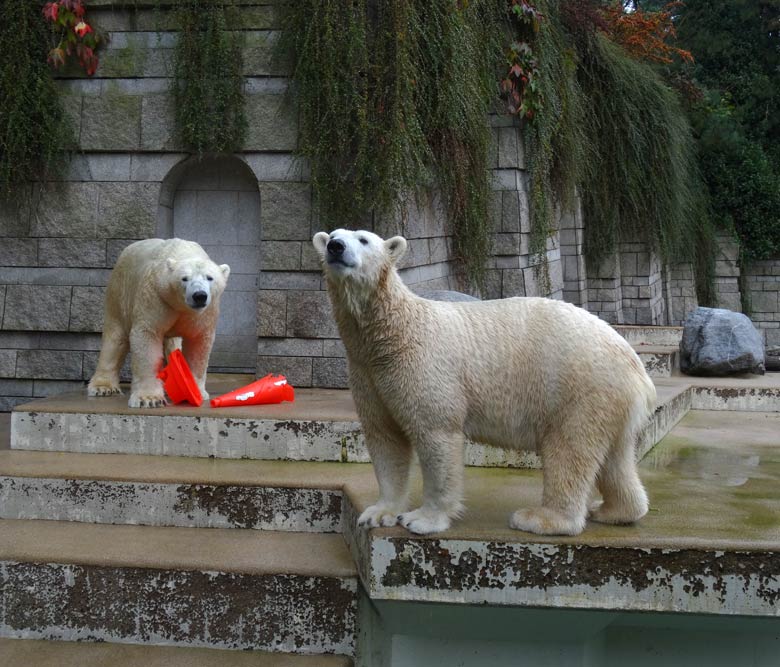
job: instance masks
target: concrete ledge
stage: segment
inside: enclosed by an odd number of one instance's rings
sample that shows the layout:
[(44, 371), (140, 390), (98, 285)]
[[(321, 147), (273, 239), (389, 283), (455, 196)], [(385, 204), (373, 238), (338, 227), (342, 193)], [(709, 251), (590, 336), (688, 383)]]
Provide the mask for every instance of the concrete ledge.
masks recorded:
[(353, 567), (340, 536), (322, 535), (98, 525), (39, 521), (0, 521), (0, 636), (38, 639), (81, 640), (267, 650), (284, 652), (353, 654), (354, 648), (357, 585)]

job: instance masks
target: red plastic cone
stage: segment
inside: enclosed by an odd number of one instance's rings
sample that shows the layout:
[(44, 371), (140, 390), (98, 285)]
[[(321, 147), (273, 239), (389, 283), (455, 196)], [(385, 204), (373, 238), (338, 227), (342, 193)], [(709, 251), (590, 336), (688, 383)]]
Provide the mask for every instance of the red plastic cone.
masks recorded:
[(212, 408), (267, 404), (276, 404), (286, 401), (294, 402), (294, 388), (288, 384), (284, 376), (274, 376), (270, 374), (250, 384), (212, 399), (210, 403)]
[(201, 393), (181, 350), (175, 349), (169, 356), (167, 365), (158, 372), (157, 377), (163, 381), (165, 392), (174, 404), (187, 402), (197, 407), (201, 405), (203, 401)]

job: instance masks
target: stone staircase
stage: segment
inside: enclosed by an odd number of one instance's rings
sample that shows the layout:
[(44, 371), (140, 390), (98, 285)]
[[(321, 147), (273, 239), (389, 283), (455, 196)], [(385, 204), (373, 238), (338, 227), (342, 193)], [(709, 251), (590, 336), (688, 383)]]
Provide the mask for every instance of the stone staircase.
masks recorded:
[[(158, 410), (129, 410), (123, 397), (90, 400), (80, 393), (49, 398), (18, 407), (12, 415), (12, 450), (0, 452), (0, 638), (0, 662), (4, 665), (90, 664), (91, 656), (126, 655), (101, 664), (198, 664), (193, 656), (208, 654), (215, 663), (326, 667), (351, 664), (358, 648), (359, 599), (557, 607), (578, 606), (652, 611), (673, 610), (682, 586), (690, 585), (699, 566), (703, 582), (725, 545), (722, 541), (709, 550), (696, 546), (686, 558), (632, 529), (591, 525), (581, 538), (554, 539), (518, 534), (505, 525), (510, 509), (535, 502), (542, 489), (534, 453), (510, 453), (470, 443), (467, 453), (467, 517), (444, 535), (424, 539), (397, 528), (366, 531), (355, 529), (355, 518), (376, 497), (376, 485), (348, 391), (300, 390), (294, 404), (222, 409), (175, 407)], [(780, 410), (780, 382), (707, 384), (673, 377), (657, 380), (659, 409), (641, 438), (639, 456), (646, 454), (691, 409)], [(736, 584), (717, 582), (729, 595), (706, 597), (690, 610), (708, 613), (768, 613)], [(642, 578), (645, 571), (662, 572), (657, 578)], [(251, 649), (250, 653), (214, 649)], [(550, 569), (559, 560), (569, 566)], [(226, 386), (209, 386), (212, 394)]]

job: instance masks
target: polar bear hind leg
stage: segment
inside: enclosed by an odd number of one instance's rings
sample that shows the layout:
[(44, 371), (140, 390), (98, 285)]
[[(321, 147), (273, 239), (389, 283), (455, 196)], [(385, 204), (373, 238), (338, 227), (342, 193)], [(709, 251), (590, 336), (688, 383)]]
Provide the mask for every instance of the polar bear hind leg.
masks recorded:
[(108, 396), (116, 394), (121, 394), (119, 374), (129, 348), (129, 342), (125, 333), (120, 325), (107, 318), (104, 328), (97, 367), (88, 385), (87, 391), (89, 396)]
[(575, 428), (569, 423), (564, 422), (549, 432), (541, 443), (541, 450), (543, 469), (543, 497), (541, 506), (518, 510), (510, 517), (510, 526), (515, 529), (545, 535), (577, 535), (584, 529), (588, 510), (588, 501), (610, 445), (604, 442), (604, 434), (594, 429), (590, 432)]
[(640, 404), (634, 410), (634, 416), (627, 427), (625, 432), (610, 452), (597, 478), (597, 487), (602, 496), (603, 501), (591, 507), (590, 518), (596, 522), (615, 524), (629, 524), (637, 521), (648, 512), (649, 504), (646, 492), (638, 475), (636, 464), (636, 442), (641, 425), (646, 419), (645, 412)]

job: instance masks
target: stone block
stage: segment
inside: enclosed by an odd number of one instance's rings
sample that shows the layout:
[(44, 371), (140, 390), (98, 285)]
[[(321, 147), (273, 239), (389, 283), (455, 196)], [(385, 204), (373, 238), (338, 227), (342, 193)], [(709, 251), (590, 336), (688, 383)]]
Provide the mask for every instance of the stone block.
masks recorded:
[[(33, 397), (33, 380), (7, 379), (0, 379), (0, 396), (22, 396)], [(0, 378), (4, 378), (4, 374), (0, 373)]]
[(0, 349), (0, 377), (7, 378), (11, 378), (15, 377), (16, 364), (17, 350)]
[(778, 292), (774, 291), (754, 291), (750, 293), (751, 310), (754, 314), (761, 313), (775, 313), (780, 310), (778, 300)]
[(66, 331), (68, 327), (72, 288), (68, 286), (28, 285), (7, 285), (3, 322), (3, 330)]
[(525, 296), (525, 289), (524, 278), (522, 269), (506, 269), (502, 271), (502, 296), (505, 298), (519, 296)]
[(298, 181), (307, 180), (309, 176), (308, 166), (304, 161), (289, 154), (265, 153), (249, 153), (242, 156), (254, 174), (256, 179), (260, 182), (289, 181)]
[(279, 290), (258, 290), (257, 329), (257, 334), (261, 337), (281, 337), (285, 336), (286, 328), (287, 292)]
[(77, 286), (73, 288), (70, 316), (69, 330), (73, 332), (102, 332), (103, 325), (105, 294), (105, 287), (83, 287)]
[(104, 181), (113, 182), (130, 180), (131, 154), (80, 154), (73, 157), (69, 162), (67, 180), (78, 181)]
[[(135, 181), (141, 181), (162, 182), (168, 174), (178, 163), (183, 161), (187, 156), (182, 153), (171, 153), (167, 154), (133, 154), (130, 166), (130, 180)], [(147, 130), (145, 126), (142, 126), (142, 138)], [(158, 146), (157, 151), (161, 148)]]
[(260, 195), (260, 220), (263, 239), (272, 240), (293, 240), (308, 241), (311, 237), (311, 189), (308, 184), (291, 182), (259, 183)]
[(140, 146), (142, 150), (167, 151), (176, 151), (182, 149), (181, 143), (177, 139), (174, 117), (173, 96), (167, 93), (145, 94), (142, 99), (141, 108)]
[(96, 183), (68, 182), (64, 183), (52, 183), (36, 186), (37, 203), (31, 219), (31, 236), (40, 237), (95, 238), (98, 212), (98, 196), (100, 185)]
[(716, 296), (717, 303), (719, 308), (723, 308), (735, 312), (741, 312), (742, 309), (740, 296), (738, 292), (728, 293), (718, 292)]
[(322, 356), (323, 352), (323, 340), (317, 339), (293, 338), (259, 338), (257, 342), (257, 354), (260, 356), (297, 356), (302, 357), (306, 356), (317, 357)]
[(297, 114), (288, 95), (281, 95), (258, 94), (246, 96), (246, 117), (248, 123), (244, 149), (260, 151), (294, 151), (297, 145)]
[(324, 388), (348, 388), (348, 369), (347, 360), (343, 358), (315, 358), (313, 361), (312, 386)]
[(499, 256), (509, 256), (521, 254), (521, 235), (513, 233), (499, 233), (493, 235), (493, 254)]
[(275, 45), (279, 34), (275, 32), (249, 32), (244, 39), (242, 52), (244, 68), (243, 72), (245, 76), (289, 76), (291, 65), (288, 59), (279, 56), (275, 51)]
[(118, 183), (102, 184), (100, 190), (96, 230), (98, 238), (149, 238), (156, 234), (157, 212), (160, 190), (160, 185), (156, 183), (129, 183)]
[(256, 376), (261, 377), (271, 373), (284, 375), (287, 379), (289, 383), (295, 387), (312, 387), (312, 358), (308, 357), (289, 357), (267, 356), (258, 356), (257, 361)]
[(83, 353), (78, 351), (23, 350), (17, 351), (16, 378), (41, 379), (52, 379), (75, 380), (82, 379), (82, 367)]
[(261, 267), (262, 271), (296, 271), (301, 269), (301, 241), (266, 241), (261, 244)]
[(84, 380), (33, 380), (33, 395), (36, 399), (69, 392), (84, 391), (85, 385)]
[(335, 338), (339, 336), (333, 316), (330, 301), (326, 291), (303, 291), (289, 293), (287, 301), (287, 321), (286, 334), (291, 337), (308, 338)]
[(36, 266), (38, 263), (38, 240), (33, 238), (21, 238), (5, 237), (0, 244), (0, 266), (12, 267), (13, 266)]
[(315, 290), (320, 289), (323, 283), (323, 278), (320, 271), (314, 272), (290, 271), (262, 271), (258, 276), (258, 288), (270, 290)]
[(106, 244), (105, 240), (79, 239), (58, 239), (44, 238), (39, 241), (39, 266), (76, 268), (101, 267), (106, 266)]
[(346, 357), (346, 351), (341, 339), (332, 339), (330, 340), (323, 340), (323, 356), (328, 357)]
[(651, 271), (651, 257), (650, 253), (645, 252), (637, 253), (637, 260), (636, 273), (633, 275), (642, 276), (646, 276), (650, 275)]
[(0, 198), (0, 238), (5, 237), (24, 237), (28, 235), (30, 230), (30, 217), (31, 205), (32, 185), (27, 186), (20, 186), (18, 190), (18, 197), (9, 199), (4, 197)]
[(523, 168), (524, 166), (521, 162), (520, 156), (522, 152), (520, 146), (522, 140), (520, 136), (519, 129), (514, 127), (496, 128), (497, 135), (498, 151), (498, 168)]
[(80, 142), (81, 149), (87, 151), (91, 150), (100, 151), (122, 150), (129, 151), (137, 150), (140, 145), (142, 96), (126, 95), (112, 92), (101, 96), (85, 96), (83, 100)]
[(622, 252), (620, 255), (620, 268), (622, 276), (633, 276), (637, 275), (637, 253), (631, 252)]

